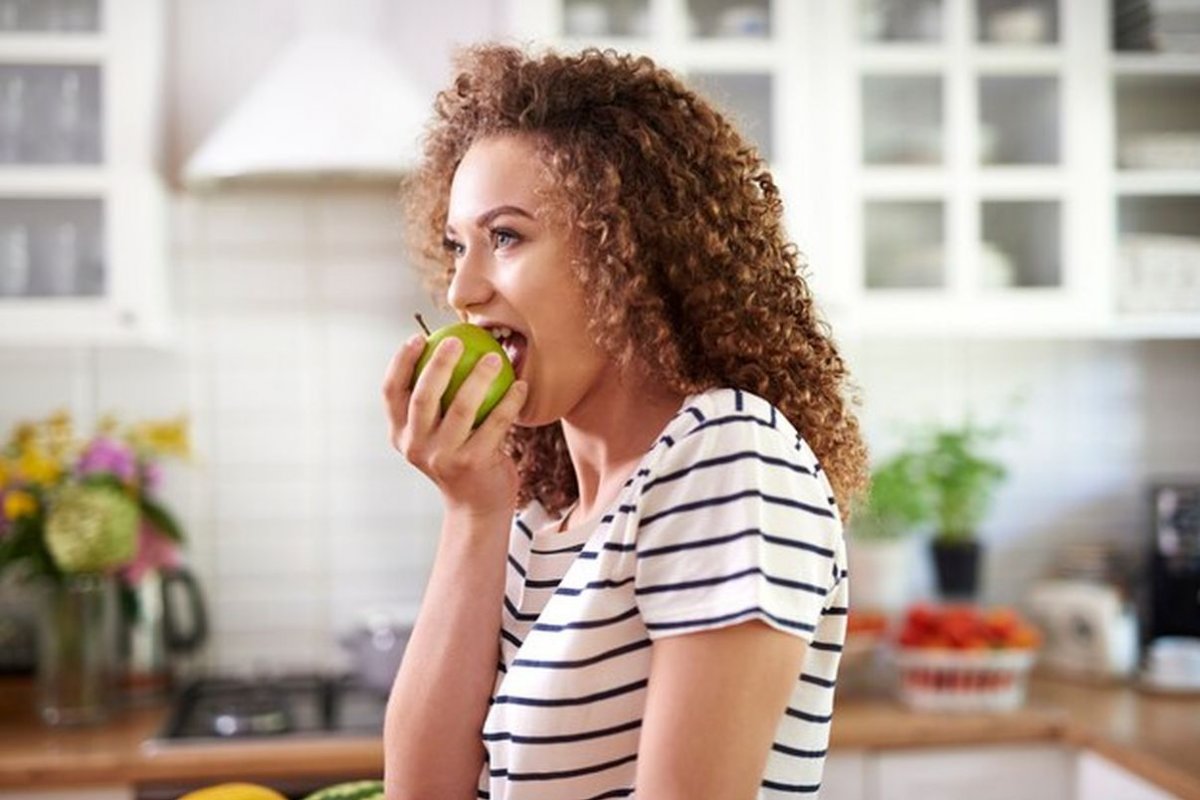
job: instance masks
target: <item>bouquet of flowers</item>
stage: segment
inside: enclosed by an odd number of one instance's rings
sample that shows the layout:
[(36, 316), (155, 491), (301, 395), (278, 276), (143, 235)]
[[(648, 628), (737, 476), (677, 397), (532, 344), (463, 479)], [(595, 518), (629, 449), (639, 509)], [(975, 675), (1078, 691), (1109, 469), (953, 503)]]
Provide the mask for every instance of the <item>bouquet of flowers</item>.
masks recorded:
[(0, 576), (13, 569), (23, 578), (45, 578), (59, 583), (76, 574), (114, 574), (119, 578), (125, 610), (137, 614), (134, 589), (148, 570), (177, 565), (183, 533), (176, 519), (153, 497), (162, 476), (158, 461), (165, 457), (191, 458), (186, 418), (123, 425), (112, 415), (102, 418), (90, 438), (77, 437), (70, 414), (59, 411), (40, 421), (17, 423), (0, 452)]

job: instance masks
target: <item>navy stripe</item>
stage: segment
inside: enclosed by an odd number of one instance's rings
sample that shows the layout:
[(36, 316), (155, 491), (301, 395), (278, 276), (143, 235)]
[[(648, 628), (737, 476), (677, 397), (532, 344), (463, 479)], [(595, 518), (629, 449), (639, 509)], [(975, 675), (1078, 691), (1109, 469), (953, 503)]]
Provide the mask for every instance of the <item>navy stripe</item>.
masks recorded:
[(502, 627), (501, 630), (501, 634), (502, 638), (509, 642), (519, 649), (522, 646), (523, 642), (512, 633)]
[(567, 661), (555, 660), (516, 659), (512, 663), (517, 666), (551, 669), (571, 669), (588, 666), (649, 647), (652, 642), (648, 639), (642, 639), (587, 658)]
[(811, 794), (819, 792), (820, 788), (820, 784), (810, 784), (804, 785), (786, 784), (774, 781), (764, 779), (760, 785), (764, 788), (768, 788), (773, 790), (787, 793), (802, 794)]
[(809, 683), (826, 688), (832, 688), (836, 685), (836, 681), (830, 680), (805, 673), (802, 673), (800, 677), (801, 681)]
[(781, 618), (766, 611), (760, 607), (756, 606), (716, 617), (656, 623), (646, 622), (647, 630), (665, 630), (706, 625), (725, 622), (744, 616), (752, 614), (759, 614), (783, 626), (812, 633), (816, 627), (807, 623)]
[(824, 517), (833, 518), (833, 513), (827, 509), (782, 497), (767, 494), (756, 489), (751, 489), (728, 495), (704, 499), (669, 507), (657, 513), (644, 516), (640, 520), (639, 530), (660, 519), (675, 514), (688, 512), (704, 508), (709, 508), (749, 498), (759, 498), (764, 502), (793, 508)]
[(753, 528), (718, 537), (652, 548), (638, 550), (638, 558), (652, 557), (682, 550), (699, 548), (724, 544), (746, 536), (756, 535), (761, 537), (768, 543), (809, 551), (827, 558), (833, 558), (835, 554), (833, 550), (805, 542), (767, 534), (756, 528)]
[(483, 800), (490, 800), (490, 792), (479, 789), (477, 789), (477, 798), (481, 798)]
[(636, 506), (632, 505), (622, 505), (618, 507), (616, 514), (607, 514), (601, 518), (601, 524), (608, 524), (612, 522), (617, 514), (625, 514), (636, 510)]
[(504, 777), (511, 781), (547, 781), (578, 777), (608, 770), (635, 761), (637, 757), (636, 751), (634, 754), (600, 764), (568, 770), (522, 773), (512, 773), (504, 768), (489, 770), (490, 777)]
[(635, 607), (612, 617), (567, 623), (559, 625), (548, 623), (537, 623), (533, 626), (533, 630), (537, 630), (553, 632), (560, 632), (564, 630), (577, 630), (602, 627), (617, 623), (636, 616), (639, 610)]
[(620, 552), (629, 552), (637, 550), (637, 543), (604, 542), (603, 549), (606, 550)]
[(635, 591), (635, 595), (658, 593), (669, 591), (684, 590), (716, 585), (733, 581), (753, 575), (760, 575), (769, 583), (796, 589), (822, 596), (827, 595), (827, 589), (808, 583), (786, 579), (770, 575), (758, 567), (752, 567), (741, 571), (727, 575), (681, 582), (638, 587)]
[(736, 410), (740, 411), (744, 410), (743, 392), (739, 389), (735, 389), (735, 400)]
[(777, 429), (777, 411), (774, 405), (770, 405), (770, 425), (773, 429)]
[(843, 648), (841, 644), (817, 641), (813, 641), (810, 646), (814, 649), (829, 652), (842, 652)]
[(695, 406), (690, 406), (685, 409), (684, 413), (690, 413), (699, 423), (703, 423), (706, 419), (702, 413)]
[(849, 613), (847, 607), (832, 606), (822, 610), (822, 615), (835, 616), (845, 616)]
[(824, 758), (827, 754), (827, 749), (815, 750), (807, 750), (794, 748), (778, 743), (772, 744), (772, 750), (788, 755), (804, 758)]
[(557, 549), (547, 550), (542, 550), (531, 548), (529, 552), (532, 554), (541, 555), (556, 555), (573, 552), (578, 552), (583, 549), (586, 543), (581, 543), (579, 544)]
[(524, 523), (519, 516), (515, 518), (515, 523), (519, 530), (521, 530), (529, 540), (533, 540), (533, 533)]
[(532, 589), (552, 589), (558, 586), (560, 579), (544, 579), (542, 580), (526, 579), (524, 583), (525, 586)]
[(781, 466), (798, 473), (805, 475), (813, 475), (812, 471), (807, 467), (793, 463), (784, 459), (763, 455), (756, 451), (739, 451), (734, 453), (699, 461), (683, 469), (662, 476), (647, 482), (642, 488), (643, 495), (653, 487), (676, 480), (698, 470), (727, 464), (746, 459), (754, 459), (773, 466)]
[(514, 619), (524, 622), (535, 620), (541, 615), (537, 612), (522, 613), (512, 602), (506, 594), (504, 597), (504, 605)]
[(623, 586), (634, 581), (634, 575), (617, 581), (607, 579), (598, 581), (593, 581), (580, 588), (572, 588), (559, 586), (555, 593), (567, 596), (577, 596), (589, 589), (616, 588)]
[(561, 707), (577, 705), (584, 705), (644, 689), (648, 684), (647, 678), (590, 695), (567, 698), (534, 698), (509, 695), (501, 695), (494, 698), (493, 702), (497, 704), (505, 704), (522, 705), (538, 707)]
[(513, 734), (509, 732), (483, 733), (483, 741), (510, 741), (517, 744), (555, 744), (581, 741), (600, 738), (640, 728), (643, 721), (639, 718), (630, 722), (606, 728), (574, 734), (570, 734), (547, 736), (540, 736)]
[(746, 422), (751, 422), (761, 427), (771, 429), (775, 429), (770, 422), (762, 419), (752, 414), (732, 414), (721, 417), (716, 417), (694, 427), (687, 435), (691, 436), (703, 430), (715, 427), (720, 427), (730, 424)]
[(508, 556), (508, 562), (523, 579), (526, 575), (525, 569), (519, 564), (510, 553)]
[(788, 715), (806, 722), (821, 724), (827, 724), (831, 722), (832, 714), (823, 715), (819, 715), (788, 707), (785, 712)]
[(634, 791), (634, 787), (626, 787), (610, 790), (598, 795), (594, 795), (583, 800), (610, 800), (611, 798), (626, 797), (632, 795)]
[(667, 435), (662, 435), (658, 441), (658, 443), (665, 443), (669, 448), (674, 446), (674, 440), (671, 436)]

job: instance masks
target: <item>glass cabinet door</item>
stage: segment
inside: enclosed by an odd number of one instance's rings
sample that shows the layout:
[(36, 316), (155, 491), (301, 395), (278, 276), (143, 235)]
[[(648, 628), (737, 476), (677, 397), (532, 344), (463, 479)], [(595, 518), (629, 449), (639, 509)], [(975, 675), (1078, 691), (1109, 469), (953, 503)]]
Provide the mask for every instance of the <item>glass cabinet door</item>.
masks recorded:
[[(37, 298), (83, 298), (104, 296), (107, 290), (105, 201), (103, 193), (90, 194), (82, 187), (66, 196), (38, 191), (36, 185), (49, 179), (68, 185), (74, 182), (98, 184), (98, 171), (105, 163), (104, 63), (66, 57), (58, 60), (0, 59), (0, 302)], [(88, 42), (102, 32), (101, 0), (0, 0), (0, 48), (10, 41), (68, 43)]]

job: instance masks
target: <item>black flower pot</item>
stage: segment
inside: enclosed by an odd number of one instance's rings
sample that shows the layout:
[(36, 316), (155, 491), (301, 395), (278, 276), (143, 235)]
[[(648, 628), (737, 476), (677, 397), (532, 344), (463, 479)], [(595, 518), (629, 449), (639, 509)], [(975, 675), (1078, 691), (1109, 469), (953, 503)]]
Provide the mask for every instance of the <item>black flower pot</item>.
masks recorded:
[(968, 600), (976, 598), (979, 586), (979, 563), (981, 559), (982, 547), (979, 542), (973, 540), (963, 541), (952, 541), (934, 540), (931, 545), (934, 561), (939, 592), (943, 598)]

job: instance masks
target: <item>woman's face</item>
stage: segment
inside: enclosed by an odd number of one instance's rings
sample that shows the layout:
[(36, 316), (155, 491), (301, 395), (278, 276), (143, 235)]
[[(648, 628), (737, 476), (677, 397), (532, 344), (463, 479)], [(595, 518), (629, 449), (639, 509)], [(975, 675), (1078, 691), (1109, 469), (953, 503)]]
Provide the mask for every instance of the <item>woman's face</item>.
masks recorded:
[(515, 135), (482, 139), (468, 150), (457, 169), (451, 186), (445, 236), (455, 269), (448, 291), (449, 304), (466, 320), (491, 330), (505, 347), (519, 378), (528, 382), (530, 393), (518, 422), (528, 426), (543, 425), (571, 414), (608, 369), (608, 361), (586, 332), (586, 314), (582, 290), (571, 271), (572, 252), (567, 229), (553, 222), (542, 205), (546, 178), (534, 144)]

